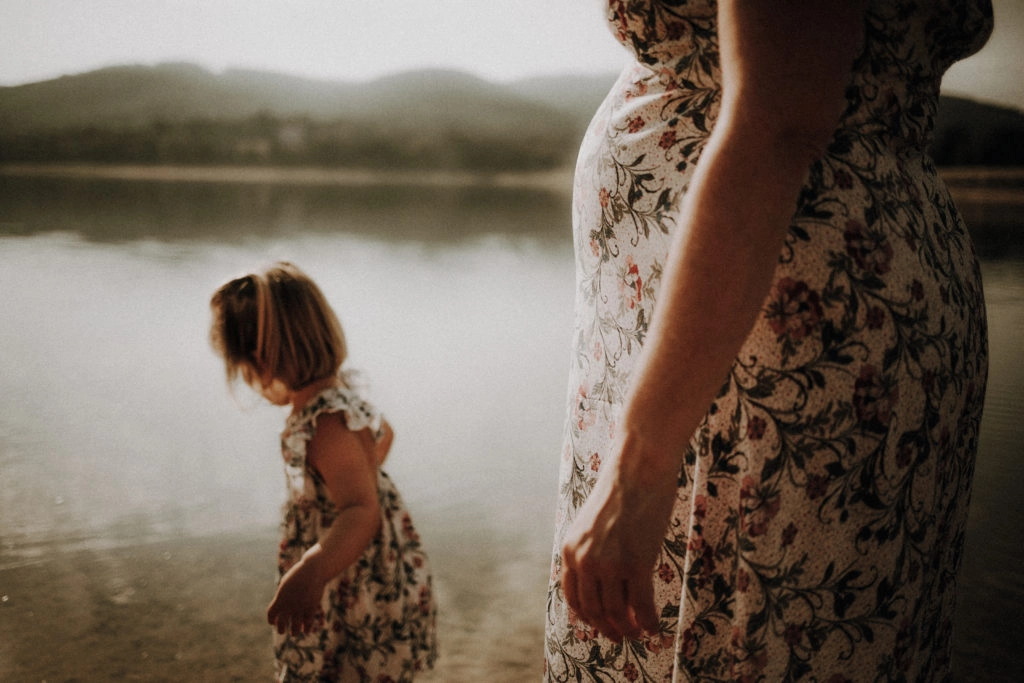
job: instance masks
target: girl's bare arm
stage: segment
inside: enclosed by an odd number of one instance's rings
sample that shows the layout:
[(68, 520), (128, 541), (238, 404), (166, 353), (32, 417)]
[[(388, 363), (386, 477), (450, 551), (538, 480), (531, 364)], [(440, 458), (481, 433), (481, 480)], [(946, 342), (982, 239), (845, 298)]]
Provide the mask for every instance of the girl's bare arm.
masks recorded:
[(353, 432), (348, 429), (340, 413), (320, 415), (316, 433), (307, 446), (307, 464), (317, 470), (323, 479), (329, 496), (338, 510), (338, 515), (326, 533), (283, 578), (273, 601), (268, 609), (268, 621), (282, 633), (287, 630), (297, 634), (314, 628), (323, 591), (327, 583), (354, 563), (373, 540), (380, 527), (380, 511), (377, 492), (377, 475), (378, 453), (371, 448), (361, 432)]

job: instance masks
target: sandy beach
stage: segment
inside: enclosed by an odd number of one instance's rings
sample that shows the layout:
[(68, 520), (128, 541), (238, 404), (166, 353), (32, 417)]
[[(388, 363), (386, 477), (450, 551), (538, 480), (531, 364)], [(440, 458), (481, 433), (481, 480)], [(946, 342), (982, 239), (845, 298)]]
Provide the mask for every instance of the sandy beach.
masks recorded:
[[(273, 553), (276, 546), (276, 530), (251, 534), (152, 542), (131, 547), (55, 552), (45, 558), (0, 570), (0, 679), (10, 682), (47, 681), (269, 681), (272, 673), (271, 634), (263, 613), (273, 591)], [(439, 600), (441, 656), (436, 669), (420, 681), (537, 681), (542, 667), (543, 609), (548, 569), (536, 553), (504, 558), (493, 553), (474, 553), (482, 544), (436, 534), (429, 539)]]
[[(54, 552), (42, 559), (0, 569), (0, 679), (8, 683), (138, 681), (158, 683), (269, 681), (272, 676), (271, 635), (263, 614), (273, 590), (272, 554), (276, 545), (276, 530), (248, 534), (166, 540), (129, 546)], [(505, 542), (430, 529), (430, 546), (439, 602), (440, 659), (435, 670), (419, 679), (425, 683), (516, 683), (540, 680), (543, 654), (543, 614), (548, 569), (542, 539), (510, 538)], [(963, 567), (961, 605), (958, 614), (954, 680), (962, 683), (1004, 680), (1013, 665), (1021, 625), (1012, 615), (1020, 606), (1019, 576), (993, 571), (976, 536)], [(993, 641), (994, 629), (1004, 636)]]
[(265, 561), (260, 561), (273, 542), (272, 535), (168, 541), (104, 550), (54, 551), (43, 559), (0, 571), (3, 604), (0, 608), (0, 654), (5, 681), (184, 681), (188, 680), (249, 681), (269, 678), (269, 632), (261, 622), (261, 605), (269, 600), (274, 580)]

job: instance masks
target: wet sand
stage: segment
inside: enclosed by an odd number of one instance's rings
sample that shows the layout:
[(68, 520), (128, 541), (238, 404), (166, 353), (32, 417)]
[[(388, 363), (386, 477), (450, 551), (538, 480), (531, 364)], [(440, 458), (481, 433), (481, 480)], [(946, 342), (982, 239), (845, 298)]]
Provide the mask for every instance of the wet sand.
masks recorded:
[(0, 611), (0, 671), (6, 681), (184, 681), (188, 680), (249, 681), (269, 678), (269, 635), (261, 620), (261, 606), (268, 601), (274, 580), (261, 556), (273, 543), (272, 534), (247, 537), (196, 539), (150, 543), (134, 547), (63, 552), (57, 550), (43, 559), (0, 571), (0, 590), (3, 601)]
[[(273, 553), (276, 546), (276, 530), (243, 535), (158, 541), (135, 546), (55, 552), (47, 558), (0, 568), (0, 679), (11, 683), (26, 681), (270, 681), (272, 674), (271, 634), (263, 615), (273, 591)], [(509, 551), (510, 557), (498, 557), (498, 548), (479, 553), (486, 545), (452, 535), (446, 538), (435, 535), (430, 544), (439, 601), (441, 656), (435, 671), (417, 680), (515, 682), (539, 679), (542, 665), (543, 612), (548, 563), (536, 552)]]
[[(271, 635), (263, 614), (273, 590), (272, 554), (276, 545), (276, 531), (243, 535), (158, 541), (130, 547), (61, 551), (42, 559), (0, 569), (0, 680), (7, 682), (194, 681), (269, 681), (272, 677)], [(536, 539), (508, 539), (506, 544), (454, 533), (429, 539), (439, 602), (440, 659), (435, 670), (417, 680), (426, 682), (511, 683), (540, 680), (543, 652), (543, 615), (548, 563)], [(1007, 680), (1014, 668), (1021, 626), (1010, 614), (1021, 606), (1019, 576), (991, 572), (977, 542), (963, 567), (961, 605), (958, 615), (954, 682)], [(1003, 635), (993, 643), (994, 629)]]

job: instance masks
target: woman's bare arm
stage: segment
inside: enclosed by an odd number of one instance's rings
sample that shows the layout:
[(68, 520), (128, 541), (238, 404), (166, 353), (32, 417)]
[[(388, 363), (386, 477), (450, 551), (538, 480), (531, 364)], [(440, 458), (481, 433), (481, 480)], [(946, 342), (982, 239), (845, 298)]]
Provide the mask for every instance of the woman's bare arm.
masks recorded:
[(685, 447), (724, 379), (763, 304), (808, 166), (822, 153), (837, 125), (853, 63), (862, 42), (864, 3), (838, 0), (720, 0), (719, 34), (723, 88), (720, 114), (682, 206), (655, 313), (619, 426), (617, 449), (603, 465), (598, 481), (570, 530), (563, 549), (563, 589), (570, 605), (583, 619), (614, 639), (658, 629), (650, 576), (675, 498), (675, 487)]

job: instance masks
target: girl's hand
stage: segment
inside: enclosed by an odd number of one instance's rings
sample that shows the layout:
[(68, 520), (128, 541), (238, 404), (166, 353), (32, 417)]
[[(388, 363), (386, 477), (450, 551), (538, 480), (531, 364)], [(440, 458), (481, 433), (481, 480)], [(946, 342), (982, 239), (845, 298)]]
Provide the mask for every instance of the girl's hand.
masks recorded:
[(321, 599), (326, 584), (317, 579), (309, 564), (302, 560), (290, 569), (281, 580), (275, 595), (267, 611), (267, 620), (281, 635), (288, 631), (294, 636), (311, 632), (319, 628), (323, 619)]
[(634, 640), (644, 633), (656, 633), (661, 630), (653, 592), (653, 568), (659, 554), (676, 494), (680, 464), (678, 459), (645, 453), (641, 447), (623, 448), (605, 464), (594, 488), (569, 529), (562, 548), (562, 587), (567, 603), (581, 619), (613, 641), (621, 641), (624, 636)]

